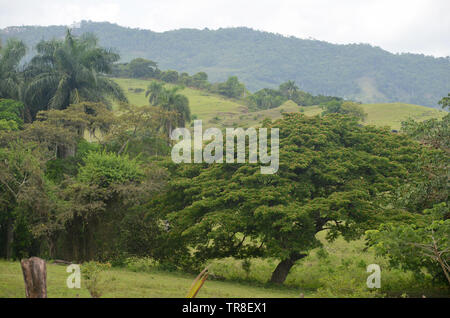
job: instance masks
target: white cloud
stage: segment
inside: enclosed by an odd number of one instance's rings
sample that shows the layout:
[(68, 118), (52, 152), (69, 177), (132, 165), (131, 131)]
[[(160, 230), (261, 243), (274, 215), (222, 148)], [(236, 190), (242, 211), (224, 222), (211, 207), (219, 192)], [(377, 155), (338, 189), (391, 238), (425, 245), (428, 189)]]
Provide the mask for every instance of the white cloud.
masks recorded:
[(124, 26), (137, 27), (160, 32), (180, 28), (207, 28), (216, 29), (222, 27), (245, 26), (257, 29), (305, 38), (311, 37), (335, 43), (368, 43), (379, 46), (393, 52), (411, 52), (446, 56), (450, 55), (450, 20), (447, 15), (450, 10), (450, 1), (446, 0), (273, 0), (188, 0), (150, 0), (145, 1), (133, 0), (106, 0), (94, 1), (42, 0), (38, 1), (28, 0), (0, 0), (0, 27), (15, 25), (68, 25), (79, 20), (110, 21)]

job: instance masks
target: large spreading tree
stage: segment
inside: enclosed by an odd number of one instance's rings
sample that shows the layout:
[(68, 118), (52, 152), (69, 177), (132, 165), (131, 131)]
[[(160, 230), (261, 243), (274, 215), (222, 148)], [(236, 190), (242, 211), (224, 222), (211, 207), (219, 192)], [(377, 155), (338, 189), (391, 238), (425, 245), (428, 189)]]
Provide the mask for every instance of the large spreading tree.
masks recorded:
[(170, 225), (170, 240), (184, 243), (186, 252), (198, 262), (209, 259), (231, 256), (239, 258), (256, 257), (272, 257), (280, 260), (271, 277), (272, 283), (283, 283), (293, 265), (320, 244), (315, 234), (326, 229), (329, 241), (340, 235), (347, 239), (359, 238), (366, 229), (373, 228), (383, 220), (388, 219), (407, 220), (407, 215), (401, 211), (392, 211), (387, 204), (391, 195), (408, 175), (414, 174), (415, 162), (420, 149), (419, 144), (404, 136), (392, 133), (391, 130), (359, 125), (356, 118), (335, 114), (322, 117), (307, 117), (300, 114), (286, 114), (283, 118), (272, 123), (266, 122), (266, 127), (280, 128), (280, 164), (278, 172), (272, 175), (261, 175), (259, 164), (187, 164), (170, 167), (173, 174), (170, 188), (158, 209), (165, 209)]

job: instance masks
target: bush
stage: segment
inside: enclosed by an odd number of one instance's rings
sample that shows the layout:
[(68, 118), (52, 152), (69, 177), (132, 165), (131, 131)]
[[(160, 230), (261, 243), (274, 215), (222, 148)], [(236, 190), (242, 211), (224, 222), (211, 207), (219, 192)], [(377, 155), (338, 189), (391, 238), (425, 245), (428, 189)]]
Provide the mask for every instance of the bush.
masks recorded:
[(326, 298), (339, 298), (343, 297), (348, 298), (369, 298), (384, 297), (377, 289), (369, 289), (366, 285), (366, 281), (348, 277), (345, 275), (339, 274), (337, 275), (330, 275), (321, 279), (320, 280), (321, 285), (325, 287), (320, 287), (315, 294), (315, 297)]
[(93, 261), (89, 261), (91, 262), (84, 263), (81, 268), (82, 273), (85, 284), (92, 298), (97, 298), (101, 297), (104, 292), (109, 282), (110, 281), (101, 276), (102, 272), (111, 268), (111, 265), (108, 263), (101, 263)]
[(125, 259), (125, 263), (126, 269), (127, 269), (134, 272), (150, 272), (158, 268), (158, 263), (156, 260), (146, 257), (130, 257)]
[(85, 164), (79, 170), (78, 177), (79, 181), (89, 184), (95, 184), (103, 187), (107, 187), (113, 183), (137, 182), (143, 179), (144, 173), (136, 159), (130, 159), (128, 155), (123, 155), (121, 156), (114, 153), (90, 151), (84, 160)]

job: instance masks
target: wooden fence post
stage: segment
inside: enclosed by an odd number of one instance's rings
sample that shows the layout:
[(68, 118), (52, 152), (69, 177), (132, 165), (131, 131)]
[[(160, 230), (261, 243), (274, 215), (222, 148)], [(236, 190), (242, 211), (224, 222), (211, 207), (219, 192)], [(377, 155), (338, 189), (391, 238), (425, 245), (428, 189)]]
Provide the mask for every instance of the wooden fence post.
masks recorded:
[(46, 263), (43, 259), (36, 257), (31, 257), (30, 259), (21, 259), (21, 265), (23, 273), (25, 285), (26, 298), (47, 298), (46, 279)]

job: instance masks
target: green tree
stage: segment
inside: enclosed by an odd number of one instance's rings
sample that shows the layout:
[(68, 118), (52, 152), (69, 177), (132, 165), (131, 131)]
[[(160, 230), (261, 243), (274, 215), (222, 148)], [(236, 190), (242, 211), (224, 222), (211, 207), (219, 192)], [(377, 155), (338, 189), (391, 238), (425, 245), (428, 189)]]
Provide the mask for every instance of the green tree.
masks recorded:
[(292, 81), (290, 80), (286, 82), (281, 84), (280, 83), (279, 90), (283, 96), (287, 97), (288, 99), (293, 100), (293, 99), (299, 88), (298, 87), (295, 83), (295, 81)]
[(286, 101), (286, 97), (281, 94), (280, 91), (272, 89), (264, 88), (247, 97), (248, 102), (250, 107), (258, 109), (269, 109), (274, 108), (279, 106)]
[(189, 105), (189, 101), (187, 97), (179, 93), (178, 93), (183, 87), (177, 87), (167, 88), (155, 81), (149, 86), (145, 96), (149, 96), (149, 100), (152, 105), (159, 106), (162, 110), (166, 111), (166, 117), (162, 118), (161, 127), (169, 136), (174, 126), (184, 127), (186, 123), (191, 120), (191, 115)]
[(94, 151), (88, 153), (84, 159), (84, 163), (80, 168), (76, 177), (69, 180), (62, 194), (67, 203), (67, 207), (64, 213), (65, 227), (64, 240), (71, 247), (64, 251), (71, 259), (80, 260), (112, 260), (120, 255), (120, 231), (121, 221), (134, 206), (144, 204), (153, 194), (161, 189), (163, 173), (158, 168), (151, 166), (145, 166), (136, 158), (132, 159), (127, 155), (120, 155), (103, 151)]
[(192, 76), (192, 85), (195, 87), (203, 89), (207, 88), (209, 84), (208, 81), (208, 75), (204, 72), (198, 72)]
[(26, 47), (24, 43), (17, 40), (11, 39), (7, 41), (6, 46), (0, 49), (0, 98), (6, 98), (19, 99), (21, 95), (22, 80), (19, 68), (19, 64), (22, 59), (25, 55), (26, 51)]
[(153, 61), (141, 58), (138, 58), (131, 60), (132, 61), (128, 64), (129, 74), (132, 78), (149, 78), (154, 77), (157, 73), (158, 68), (157, 67), (157, 63)]
[(169, 154), (170, 150), (166, 141), (167, 136), (160, 131), (161, 124), (166, 120), (167, 112), (158, 107), (148, 106), (143, 106), (137, 107), (127, 104), (122, 104), (119, 109), (119, 114), (116, 119), (113, 127), (109, 130), (107, 134), (103, 134), (103, 138), (102, 142), (110, 149), (115, 150), (119, 154), (126, 152), (133, 156), (142, 155), (149, 158), (154, 155), (164, 155)]
[(71, 104), (76, 104), (83, 101), (102, 102), (109, 105), (109, 97), (120, 101), (128, 101), (119, 85), (104, 75), (111, 72), (112, 63), (119, 59), (119, 55), (97, 46), (97, 40), (93, 35), (85, 34), (78, 38), (74, 37), (68, 29), (65, 40), (61, 41), (56, 40), (40, 42), (36, 48), (37, 54), (32, 60), (26, 71), (27, 84), (24, 95), (26, 105), (34, 105), (30, 115), (34, 118), (38, 111), (44, 109), (65, 109)]
[[(115, 122), (115, 118), (112, 112), (103, 103), (81, 102), (83, 103), (71, 105), (67, 108), (63, 110), (58, 110), (54, 109), (46, 111), (39, 112), (37, 116), (37, 120), (30, 124), (22, 131), (18, 133), (19, 137), (23, 140), (27, 140), (37, 142), (48, 149), (54, 154), (53, 158), (67, 158), (76, 154), (76, 147), (80, 140), (82, 140), (87, 132), (92, 141), (97, 141), (101, 140), (99, 136), (106, 135), (111, 127)], [(3, 138), (8, 139), (8, 135)]]
[(32, 226), (52, 209), (47, 190), (47, 183), (44, 177), (44, 164), (47, 159), (44, 153), (37, 143), (28, 142), (24, 142), (20, 140), (16, 140), (8, 143), (6, 147), (0, 147), (0, 240), (3, 244), (0, 247), (0, 255), (8, 259), (28, 256), (32, 252), (36, 253), (39, 251), (33, 248)]
[(392, 203), (409, 213), (416, 220), (410, 224), (387, 222), (378, 229), (368, 232), (368, 244), (374, 247), (376, 252), (387, 256), (392, 266), (412, 271), (419, 277), (432, 276), (435, 282), (441, 283), (447, 281), (450, 286), (450, 190), (448, 183), (450, 156), (450, 115), (447, 115), (440, 120), (432, 119), (421, 122), (416, 122), (412, 120), (402, 123), (403, 132), (419, 141), (430, 150), (421, 153), (416, 163), (420, 169), (420, 176), (411, 176), (405, 186), (399, 188), (398, 193)]
[(166, 71), (161, 73), (160, 76), (160, 80), (161, 80), (167, 83), (175, 83), (178, 81), (179, 77), (178, 72), (173, 70), (168, 70)]
[(279, 258), (280, 262), (272, 274), (271, 283), (283, 283), (293, 265), (321, 243), (316, 238), (317, 232), (328, 229), (327, 239), (332, 240), (341, 235), (346, 239), (354, 239), (363, 234), (365, 229), (372, 228), (391, 215), (403, 217), (394, 213), (387, 213), (383, 198), (395, 190), (415, 167), (414, 163), (419, 146), (412, 140), (386, 130), (358, 125), (356, 118), (334, 114), (323, 117), (306, 117), (300, 114), (285, 114), (283, 118), (272, 123), (265, 123), (266, 127), (280, 128), (280, 164), (278, 172), (272, 175), (262, 175), (258, 164), (179, 165), (174, 171), (170, 187), (158, 208), (166, 211), (171, 225), (171, 239), (187, 245), (198, 261), (231, 256), (242, 258), (259, 256)]
[(321, 105), (324, 110), (323, 115), (335, 113), (354, 116), (360, 120), (364, 121), (367, 115), (364, 111), (362, 107), (356, 103), (349, 101), (345, 101), (333, 100)]
[(161, 96), (163, 92), (164, 84), (160, 82), (156, 81), (152, 81), (148, 87), (145, 96), (149, 98), (149, 101), (150, 105), (157, 105)]
[(445, 109), (447, 107), (449, 107), (450, 109), (450, 92), (447, 97), (444, 97), (437, 103), (442, 106), (441, 107)]
[(17, 130), (23, 126), (23, 113), (24, 107), (22, 103), (18, 101), (7, 99), (0, 99), (0, 130), (6, 130), (8, 131), (13, 130)]
[(223, 83), (219, 83), (217, 87), (217, 91), (220, 95), (221, 94), (230, 98), (240, 98), (244, 95), (245, 91), (245, 87), (244, 84), (240, 83), (237, 77), (235, 76), (230, 76), (227, 80), (227, 81)]

